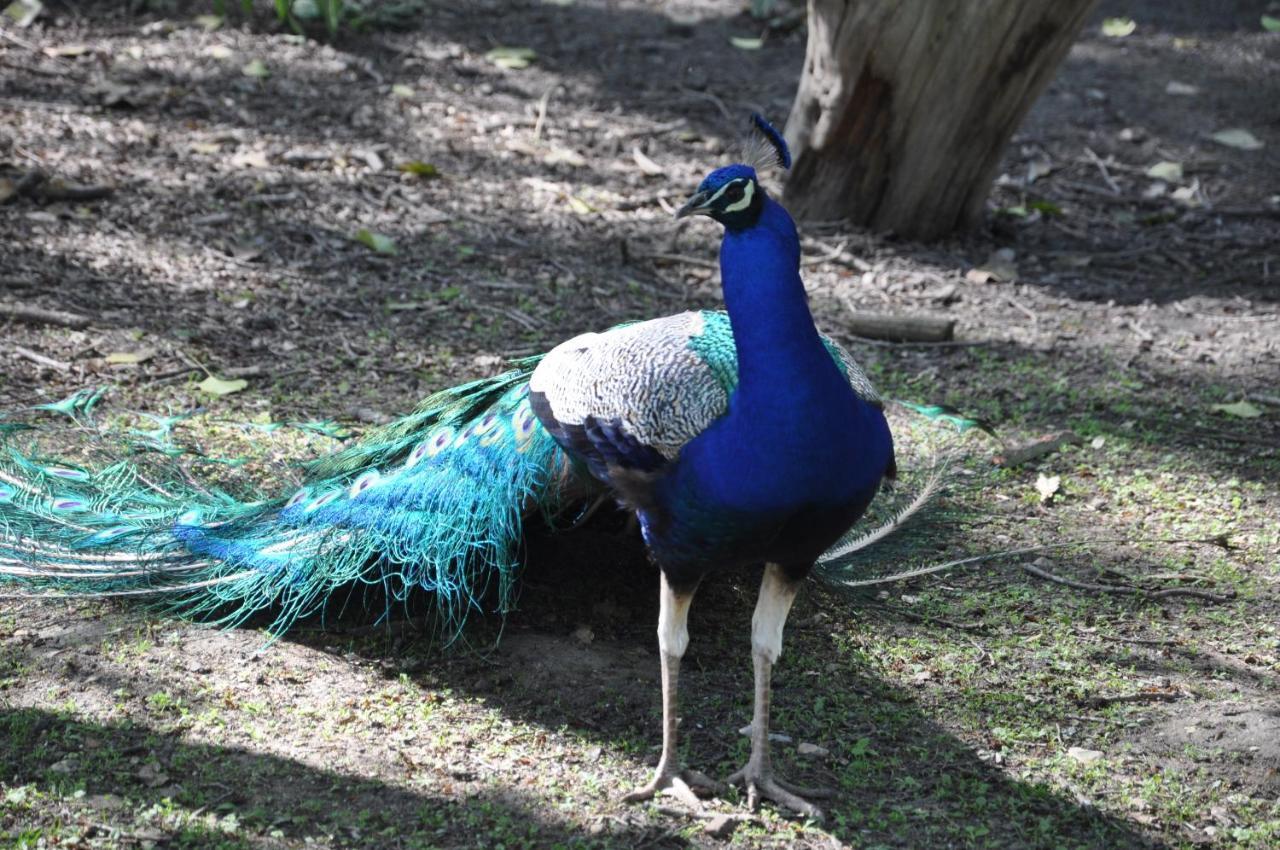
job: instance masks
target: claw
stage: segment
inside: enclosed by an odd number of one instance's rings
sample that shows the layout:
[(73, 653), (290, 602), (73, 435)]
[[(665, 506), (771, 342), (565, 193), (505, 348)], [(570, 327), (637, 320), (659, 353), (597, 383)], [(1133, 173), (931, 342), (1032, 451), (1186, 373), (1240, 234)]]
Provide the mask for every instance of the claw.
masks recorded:
[(694, 788), (702, 788), (713, 794), (717, 789), (717, 784), (702, 774), (689, 770), (679, 772), (664, 770), (658, 770), (650, 782), (622, 797), (623, 802), (632, 803), (651, 799), (661, 793), (670, 796), (695, 809), (701, 810), (701, 802)]
[(791, 785), (775, 778), (770, 770), (761, 770), (748, 765), (730, 776), (725, 783), (729, 785), (743, 784), (746, 788), (748, 809), (756, 812), (762, 799), (767, 799), (777, 804), (816, 821), (822, 821), (825, 817), (823, 810), (802, 797), (830, 798), (836, 796), (832, 789), (810, 789)]

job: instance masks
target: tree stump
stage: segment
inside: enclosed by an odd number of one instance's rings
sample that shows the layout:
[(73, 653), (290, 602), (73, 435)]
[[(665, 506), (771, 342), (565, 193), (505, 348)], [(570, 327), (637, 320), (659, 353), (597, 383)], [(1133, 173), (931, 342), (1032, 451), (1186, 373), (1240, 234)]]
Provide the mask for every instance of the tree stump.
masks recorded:
[(854, 223), (915, 238), (932, 238), (978, 222), (1002, 149), (1067, 52), (1097, 0), (808, 0), (810, 27), (803, 75), (786, 129), (795, 162), (784, 195), (791, 210), (806, 219), (850, 218)]

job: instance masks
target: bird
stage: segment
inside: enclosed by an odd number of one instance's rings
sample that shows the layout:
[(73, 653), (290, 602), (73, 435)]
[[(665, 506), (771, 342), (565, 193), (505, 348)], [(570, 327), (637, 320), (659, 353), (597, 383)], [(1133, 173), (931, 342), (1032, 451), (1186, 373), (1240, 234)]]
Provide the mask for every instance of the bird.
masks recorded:
[[(722, 226), (719, 258), (725, 311), (690, 311), (573, 337), (542, 356), (517, 361), (504, 373), (446, 389), (427, 397), (415, 411), (310, 464), (303, 485), (288, 494), (235, 495), (173, 471), (172, 451), (111, 451), (101, 464), (65, 462), (20, 444), (29, 427), (15, 422), (0, 430), (0, 578), (35, 594), (156, 597), (171, 611), (230, 627), (268, 611), (273, 635), (319, 610), (339, 588), (376, 584), (394, 601), (426, 591), (453, 635), (495, 593), (500, 613), (511, 608), (520, 570), (519, 547), (526, 525), (603, 492), (633, 514), (659, 578), (658, 641), (662, 699), (662, 752), (651, 779), (622, 798), (635, 803), (665, 792), (697, 804), (692, 788), (706, 778), (682, 768), (676, 751), (679, 664), (689, 644), (688, 615), (697, 587), (714, 574), (764, 568), (749, 635), (754, 679), (750, 758), (728, 781), (744, 786), (752, 809), (765, 799), (805, 816), (821, 818), (816, 790), (796, 788), (774, 774), (769, 747), (771, 674), (780, 656), (787, 613), (816, 561), (854, 526), (896, 468), (893, 440), (880, 397), (849, 353), (816, 329), (800, 273), (800, 244), (795, 221), (761, 183), (761, 170), (791, 165), (784, 136), (760, 115), (752, 115), (752, 155), (709, 172), (675, 217), (707, 217)], [(84, 422), (101, 394), (86, 392), (45, 408)]]

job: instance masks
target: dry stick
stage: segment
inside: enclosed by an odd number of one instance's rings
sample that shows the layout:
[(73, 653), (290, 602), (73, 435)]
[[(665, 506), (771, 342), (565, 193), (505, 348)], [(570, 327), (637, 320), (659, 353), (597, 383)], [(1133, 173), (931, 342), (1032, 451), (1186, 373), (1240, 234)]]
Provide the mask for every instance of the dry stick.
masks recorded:
[(1080, 704), (1096, 708), (1100, 708), (1115, 704), (1126, 703), (1151, 702), (1173, 702), (1180, 698), (1183, 694), (1158, 691), (1154, 692), (1142, 692), (1118, 695), (1103, 695), (1079, 699)]
[(953, 341), (956, 320), (942, 317), (921, 314), (917, 315), (894, 315), (864, 312), (858, 309), (845, 295), (840, 300), (851, 314), (845, 325), (847, 331), (859, 337), (897, 342), (923, 342), (936, 343)]
[(1219, 594), (1192, 588), (1170, 588), (1159, 590), (1147, 590), (1137, 587), (1084, 582), (1056, 575), (1033, 565), (1024, 563), (1020, 567), (1026, 572), (1037, 577), (1072, 588), (1114, 595), (1141, 595), (1153, 598), (1162, 598), (1174, 596), (1185, 596), (1198, 598), (1220, 603), (1229, 601), (1235, 598), (1235, 593)]
[(70, 184), (55, 180), (46, 182), (37, 190), (42, 199), (53, 201), (83, 201), (98, 200), (109, 196), (115, 191), (114, 187), (97, 184), (84, 185), (76, 184)]
[(14, 184), (11, 193), (2, 203), (14, 203), (18, 198), (31, 195), (35, 190), (47, 177), (41, 169), (35, 168), (24, 173)]
[(533, 131), (533, 137), (535, 141), (540, 140), (545, 126), (547, 111), (551, 95), (554, 90), (554, 86), (546, 90), (539, 100), (537, 108), (537, 113)]
[(33, 306), (0, 303), (0, 319), (8, 318), (29, 323), (53, 325), (75, 329), (82, 329), (88, 326), (91, 321), (88, 317), (73, 313), (46, 309)]
[(678, 254), (664, 253), (645, 253), (634, 255), (640, 258), (684, 264), (707, 269), (719, 270), (719, 266), (718, 262)]
[(882, 603), (879, 607), (885, 610), (901, 616), (907, 620), (925, 625), (939, 625), (948, 628), (971, 632), (984, 632), (989, 630), (989, 626), (982, 622), (961, 623), (935, 616), (918, 614), (907, 609), (896, 606), (887, 605)]
[(61, 372), (68, 372), (71, 368), (70, 364), (46, 356), (34, 351), (15, 345), (13, 348), (14, 353), (20, 357), (34, 363), (54, 369)]
[(1087, 145), (1084, 149), (1086, 155), (1097, 167), (1104, 181), (1111, 190), (1114, 195), (1121, 195), (1121, 189), (1111, 176), (1104, 161), (1091, 149)]
[[(956, 567), (991, 560), (1079, 546), (1086, 546), (1113, 543), (1130, 545), (1142, 543), (1155, 543), (1178, 544), (1197, 543), (1217, 546), (1228, 549), (1233, 548), (1226, 534), (1210, 537), (1168, 538), (1100, 538), (1089, 540), (1078, 540), (1036, 545), (965, 557), (934, 565), (908, 570), (891, 575), (859, 580), (829, 580), (843, 587), (854, 588), (874, 586), (936, 574)], [(1186, 589), (1172, 589), (1172, 591), (1158, 591), (1164, 595), (1179, 595), (1175, 591), (1184, 591), (1182, 595), (1197, 595), (1185, 593)], [(1218, 601), (1227, 601), (1235, 596), (1234, 591), (1230, 596)], [(1135, 588), (1135, 593), (1145, 592)]]

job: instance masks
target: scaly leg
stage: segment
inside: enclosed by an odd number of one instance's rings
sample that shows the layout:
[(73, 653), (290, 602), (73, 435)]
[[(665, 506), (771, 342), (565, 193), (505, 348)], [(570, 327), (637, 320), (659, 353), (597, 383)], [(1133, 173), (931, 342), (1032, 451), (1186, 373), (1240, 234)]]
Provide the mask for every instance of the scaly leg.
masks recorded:
[[(661, 669), (663, 708), (663, 740), (661, 756), (653, 778), (649, 783), (623, 797), (623, 802), (634, 802), (650, 799), (660, 792), (665, 792), (694, 807), (699, 806), (699, 801), (679, 769), (676, 750), (678, 673), (681, 659), (688, 645), (687, 615), (694, 591), (682, 594), (673, 591), (663, 574), (661, 580), (658, 636), (661, 659)], [(688, 778), (699, 784), (707, 784), (704, 777), (689, 773)]]
[(776, 778), (773, 773), (770, 754), (769, 729), (772, 666), (780, 655), (783, 630), (787, 616), (801, 583), (789, 580), (779, 565), (769, 563), (766, 567), (752, 623), (752, 643), (755, 686), (752, 732), (752, 751), (748, 764), (727, 779), (729, 784), (742, 783), (747, 787), (749, 807), (755, 811), (761, 798), (769, 799), (792, 810), (818, 820), (824, 818), (821, 810), (802, 796), (830, 796), (830, 792), (820, 789), (805, 789), (792, 786)]

